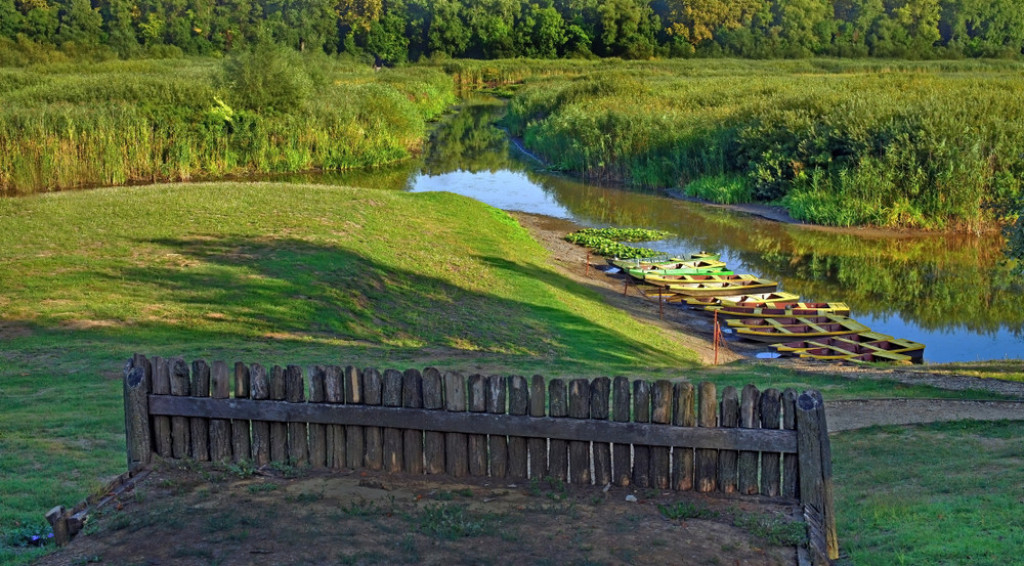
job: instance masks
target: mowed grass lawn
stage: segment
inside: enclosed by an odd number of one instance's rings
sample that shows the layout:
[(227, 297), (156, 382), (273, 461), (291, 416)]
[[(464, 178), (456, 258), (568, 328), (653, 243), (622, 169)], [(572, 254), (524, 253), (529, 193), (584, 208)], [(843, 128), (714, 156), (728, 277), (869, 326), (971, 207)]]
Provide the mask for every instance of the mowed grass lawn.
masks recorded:
[[(504, 212), (462, 197), (441, 193), (414, 194), (308, 185), (218, 183), (105, 189), (0, 200), (0, 539), (0, 563), (28, 563), (37, 552), (18, 548), (27, 535), (42, 528), (44, 512), (56, 504), (72, 505), (125, 469), (121, 375), (123, 362), (134, 353), (307, 366), (325, 363), (399, 369), (431, 366), (468, 372), (575, 377), (685, 377), (738, 386), (817, 388), (828, 398), (963, 395), (883, 381), (857, 381), (749, 365), (723, 371), (701, 372), (695, 354), (681, 347), (669, 332), (646, 326), (603, 304), (598, 295), (564, 277), (547, 264), (547, 252)], [(944, 429), (922, 444), (913, 433), (846, 432), (834, 437), (840, 543), (859, 564), (974, 564), (980, 558), (1024, 555), (1019, 533), (1024, 466), (1019, 466), (1021, 429), (1008, 428)], [(984, 498), (967, 491), (948, 511), (936, 510), (934, 502), (969, 486), (992, 486)], [(924, 474), (950, 474), (949, 468), (960, 468), (963, 480), (950, 489), (942, 482), (914, 480)], [(908, 461), (893, 437), (919, 448)], [(937, 513), (956, 518), (940, 531), (933, 528)], [(980, 555), (979, 536), (1002, 541)], [(958, 529), (961, 524), (986, 524), (984, 529)], [(987, 469), (998, 471), (998, 483), (991, 482)]]

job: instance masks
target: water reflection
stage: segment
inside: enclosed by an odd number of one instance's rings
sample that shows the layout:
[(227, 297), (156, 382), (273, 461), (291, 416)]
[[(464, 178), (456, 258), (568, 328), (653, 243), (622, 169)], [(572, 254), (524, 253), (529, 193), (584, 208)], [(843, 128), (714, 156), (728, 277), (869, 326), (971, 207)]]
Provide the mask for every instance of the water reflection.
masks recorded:
[(505, 133), (488, 125), (502, 109), (498, 103), (470, 104), (439, 126), (418, 173), (410, 178), (406, 186), (411, 191), (449, 191), (469, 196), (497, 207), (570, 219), (584, 226), (638, 226), (667, 230), (679, 237), (649, 244), (656, 249), (679, 253), (699, 249), (720, 250), (732, 268), (778, 279), (786, 290), (798, 292), (811, 300), (840, 300), (849, 303), (856, 318), (878, 331), (924, 342), (928, 361), (955, 361), (1024, 356), (1024, 309), (1018, 300), (1024, 293), (1024, 285), (1002, 262), (1000, 235), (881, 235), (870, 232), (844, 233), (781, 224), (734, 212), (681, 201), (653, 193), (643, 193), (590, 185), (565, 177), (535, 171), (524, 162), (520, 153), (509, 146)]

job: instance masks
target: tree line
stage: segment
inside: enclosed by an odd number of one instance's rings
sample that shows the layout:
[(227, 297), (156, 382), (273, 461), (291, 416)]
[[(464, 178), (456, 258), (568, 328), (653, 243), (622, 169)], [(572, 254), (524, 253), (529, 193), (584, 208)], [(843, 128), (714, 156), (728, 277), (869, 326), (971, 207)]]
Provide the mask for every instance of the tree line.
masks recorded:
[(56, 47), (69, 54), (92, 51), (111, 52), (126, 58), (138, 56), (208, 55), (229, 52), (266, 38), (299, 50), (372, 56), (380, 63), (397, 63), (429, 57), (509, 58), (614, 57), (640, 59), (653, 57), (728, 56), (759, 58), (821, 56), (921, 58), (956, 57), (1018, 57), (1024, 52), (1024, 11), (1015, 0), (366, 0), (0, 0), (0, 43), (23, 48)]

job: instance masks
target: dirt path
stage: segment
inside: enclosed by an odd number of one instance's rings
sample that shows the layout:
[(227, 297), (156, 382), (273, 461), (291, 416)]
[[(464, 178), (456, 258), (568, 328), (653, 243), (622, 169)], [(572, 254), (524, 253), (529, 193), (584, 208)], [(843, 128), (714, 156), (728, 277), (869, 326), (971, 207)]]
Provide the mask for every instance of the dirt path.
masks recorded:
[[(1024, 419), (1024, 383), (980, 378), (962, 375), (940, 375), (928, 370), (928, 366), (884, 370), (852, 364), (839, 364), (787, 359), (767, 362), (788, 367), (796, 371), (812, 373), (826, 372), (854, 379), (890, 380), (908, 384), (932, 386), (940, 389), (996, 393), (1022, 402), (898, 399), (839, 401), (828, 402), (829, 427), (832, 432), (878, 425), (912, 424), (967, 419), (983, 420)], [(623, 296), (624, 276), (609, 275), (593, 267), (604, 263), (600, 257), (590, 257), (591, 269), (587, 268), (588, 254), (584, 248), (568, 243), (563, 239), (565, 234), (579, 228), (571, 221), (524, 213), (511, 213), (535, 238), (551, 252), (553, 262), (563, 274), (597, 291), (610, 305), (624, 310), (640, 320), (666, 329), (677, 339), (681, 346), (696, 351), (704, 364), (712, 364), (714, 357), (711, 320), (675, 307), (660, 308), (657, 301), (643, 298), (634, 287)], [(764, 346), (730, 341), (725, 349), (719, 351), (719, 363), (726, 363), (747, 360), (753, 363), (762, 363), (752, 358)]]

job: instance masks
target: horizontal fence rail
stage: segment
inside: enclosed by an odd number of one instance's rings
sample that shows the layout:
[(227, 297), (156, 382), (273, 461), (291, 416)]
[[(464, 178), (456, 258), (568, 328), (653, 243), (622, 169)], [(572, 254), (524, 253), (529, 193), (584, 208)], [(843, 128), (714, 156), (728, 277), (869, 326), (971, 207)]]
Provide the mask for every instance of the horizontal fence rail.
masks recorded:
[(720, 395), (711, 382), (629, 380), (625, 377), (563, 380), (541, 377), (464, 375), (432, 368), (402, 371), (319, 364), (306, 372), (297, 365), (265, 367), (255, 364), (193, 361), (136, 355), (126, 364), (124, 386), (129, 470), (145, 467), (153, 456), (264, 465), (276, 462), (315, 468), (356, 468), (394, 472), (522, 479), (549, 477), (579, 485), (612, 485), (799, 499), (811, 517), (821, 517), (822, 528), (810, 533), (812, 542), (820, 541), (819, 558), (838, 557), (831, 497), (831, 465), (823, 402), (819, 393), (724, 387)]

